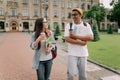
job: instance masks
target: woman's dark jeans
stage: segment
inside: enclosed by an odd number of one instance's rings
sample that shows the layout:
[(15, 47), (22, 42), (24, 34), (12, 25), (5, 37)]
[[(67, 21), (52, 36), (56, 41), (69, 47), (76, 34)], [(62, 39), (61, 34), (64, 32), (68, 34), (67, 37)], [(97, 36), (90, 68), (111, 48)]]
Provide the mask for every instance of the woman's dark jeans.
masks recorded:
[(39, 66), (37, 70), (36, 69), (37, 73), (37, 76), (38, 80), (49, 80), (50, 75), (52, 66), (52, 60), (48, 60), (46, 61), (41, 61), (39, 62)]

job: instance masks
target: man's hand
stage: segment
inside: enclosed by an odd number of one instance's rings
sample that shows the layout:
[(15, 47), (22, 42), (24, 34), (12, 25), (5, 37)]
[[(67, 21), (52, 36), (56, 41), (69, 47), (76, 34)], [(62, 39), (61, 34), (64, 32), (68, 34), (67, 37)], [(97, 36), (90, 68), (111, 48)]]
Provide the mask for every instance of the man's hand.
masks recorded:
[(75, 32), (71, 31), (70, 32), (70, 38), (74, 39), (78, 39), (77, 35), (73, 33)]
[(88, 41), (93, 40), (93, 35), (80, 36), (73, 33), (75, 32), (71, 31), (70, 32), (70, 38), (75, 39), (75, 40), (78, 39), (84, 41)]
[(84, 41), (77, 39), (79, 45), (84, 46), (87, 44), (87, 41)]

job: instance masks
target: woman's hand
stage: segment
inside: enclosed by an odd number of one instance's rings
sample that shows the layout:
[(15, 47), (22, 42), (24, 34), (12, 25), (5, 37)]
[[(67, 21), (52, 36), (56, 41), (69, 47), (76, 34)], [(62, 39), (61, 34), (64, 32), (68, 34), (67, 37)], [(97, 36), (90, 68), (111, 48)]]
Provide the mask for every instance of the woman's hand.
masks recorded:
[(46, 37), (45, 33), (41, 33), (41, 34), (38, 38), (39, 41), (46, 39)]
[(41, 34), (36, 40), (34, 43), (34, 46), (38, 46), (38, 44), (40, 41), (45, 39), (46, 38), (45, 33), (41, 33)]
[(51, 33), (49, 29), (46, 29), (46, 32), (49, 37), (51, 34)]

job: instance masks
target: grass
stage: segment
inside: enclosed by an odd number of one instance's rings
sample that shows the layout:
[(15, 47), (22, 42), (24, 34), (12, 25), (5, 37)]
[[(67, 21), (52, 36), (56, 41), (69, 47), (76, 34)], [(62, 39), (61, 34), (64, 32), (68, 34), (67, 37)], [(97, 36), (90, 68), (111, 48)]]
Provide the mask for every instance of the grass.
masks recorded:
[(120, 35), (115, 33), (116, 34), (107, 34), (103, 33), (105, 34), (101, 33), (103, 34), (100, 33), (100, 40), (96, 42), (88, 42), (89, 56), (90, 59), (97, 61), (97, 62), (113, 68), (117, 70), (120, 70)]

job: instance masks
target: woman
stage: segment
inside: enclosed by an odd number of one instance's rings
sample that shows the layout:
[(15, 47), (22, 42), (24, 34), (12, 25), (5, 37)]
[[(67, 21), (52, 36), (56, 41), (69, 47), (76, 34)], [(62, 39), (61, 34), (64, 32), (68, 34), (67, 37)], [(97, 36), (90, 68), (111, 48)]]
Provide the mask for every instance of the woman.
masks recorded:
[(45, 18), (40, 18), (36, 20), (35, 25), (34, 31), (32, 35), (31, 40), (30, 46), (35, 52), (32, 63), (32, 66), (35, 70), (36, 68), (37, 76), (38, 80), (49, 80), (51, 70), (52, 64), (52, 57), (51, 50), (53, 47), (53, 46), (50, 42), (50, 44), (46, 49), (45, 43), (48, 37), (49, 38), (51, 35), (52, 37), (52, 43), (55, 41), (53, 36), (52, 35), (51, 31), (49, 29), (48, 31), (48, 26), (47, 22)]

